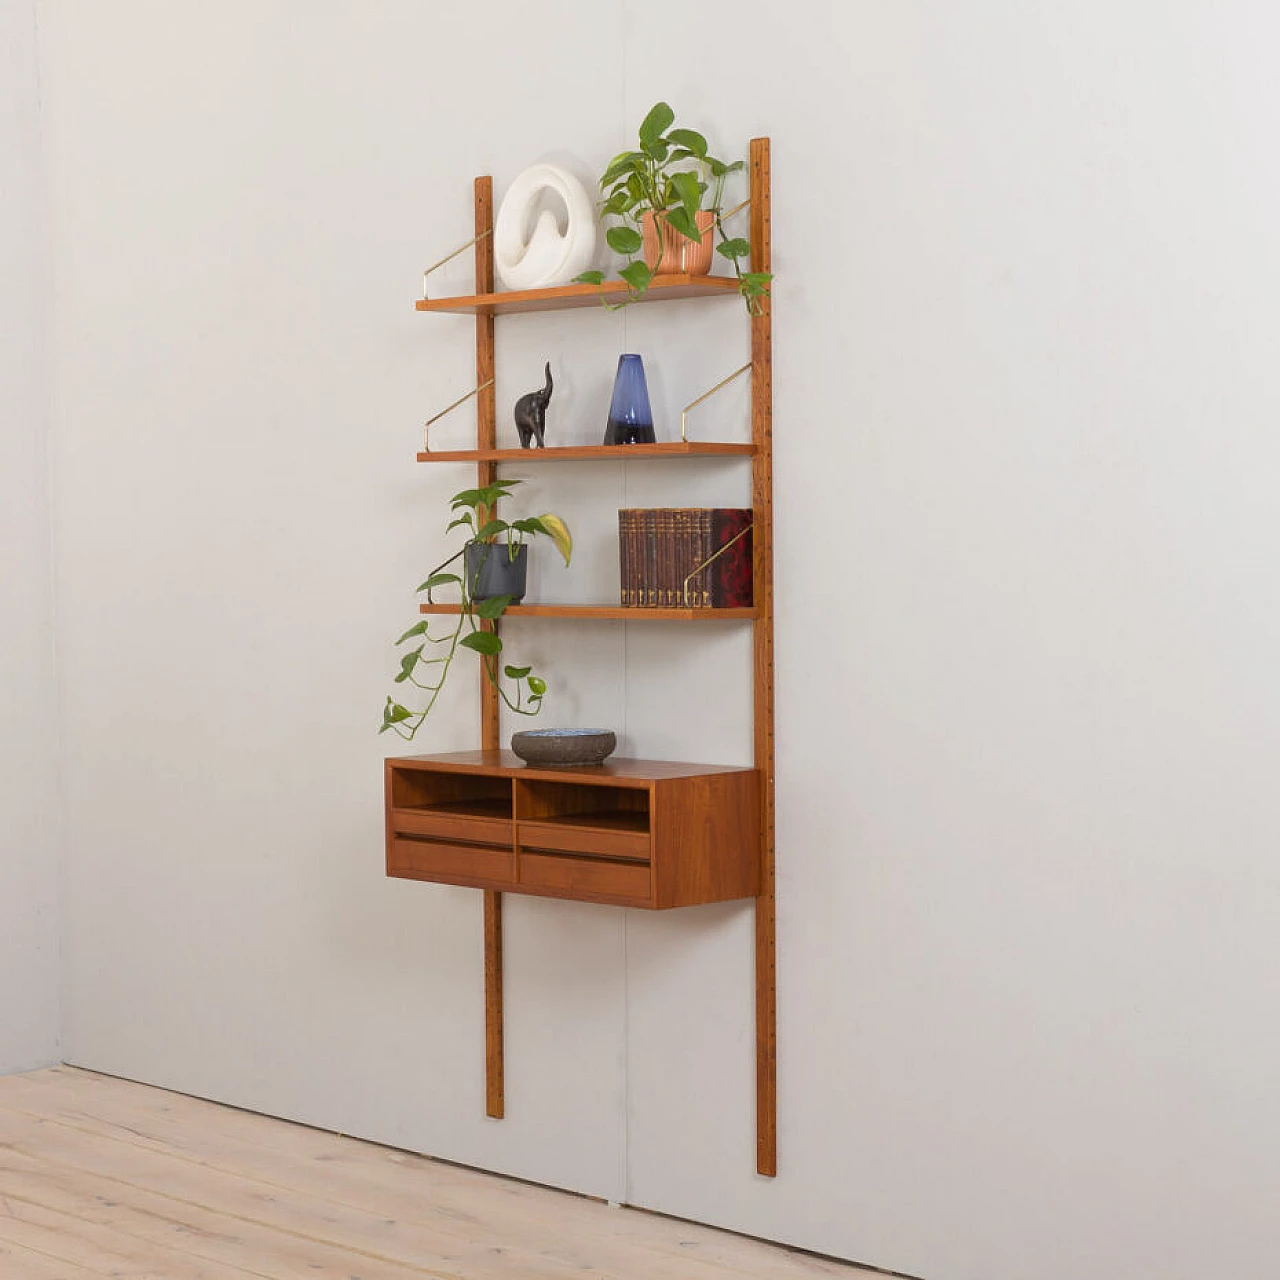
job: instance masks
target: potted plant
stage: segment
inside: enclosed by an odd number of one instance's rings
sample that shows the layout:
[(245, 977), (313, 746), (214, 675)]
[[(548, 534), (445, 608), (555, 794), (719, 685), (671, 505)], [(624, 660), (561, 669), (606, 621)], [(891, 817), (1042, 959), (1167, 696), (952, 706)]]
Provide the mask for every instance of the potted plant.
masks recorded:
[[(640, 299), (656, 275), (676, 271), (706, 275), (711, 263), (710, 241), (718, 234), (719, 242), (714, 251), (732, 263), (742, 295), (753, 313), (760, 311), (760, 299), (768, 295), (771, 273), (744, 271), (740, 260), (750, 256), (748, 239), (728, 236), (723, 227), (723, 192), (727, 176), (744, 168), (742, 160), (727, 163), (709, 154), (707, 139), (696, 130), (674, 127), (675, 114), (667, 102), (659, 102), (649, 111), (639, 129), (639, 149), (622, 152), (611, 161), (600, 178), (602, 215), (619, 220), (605, 232), (609, 247), (629, 259), (619, 275), (628, 284), (627, 302)], [(603, 271), (588, 271), (576, 277), (577, 282), (599, 284), (605, 279)]]
[[(426, 592), (429, 604), (435, 589), (457, 585), (461, 595), (460, 612), (452, 629), (433, 635), (429, 618), (423, 618), (396, 641), (397, 646), (418, 638), (422, 641), (402, 658), (396, 684), (410, 683), (428, 694), (426, 706), (413, 712), (388, 696), (379, 733), (391, 730), (410, 741), (434, 706), (460, 646), (478, 653), (484, 674), (508, 708), (519, 715), (537, 715), (548, 686), (529, 666), (499, 665), (504, 643), (496, 631), (482, 624), (494, 622), (525, 593), (527, 538), (539, 534), (550, 538), (569, 565), (572, 549), (571, 535), (563, 520), (552, 512), (509, 522), (497, 516), (497, 506), (519, 480), (503, 479), (481, 488), (464, 490), (451, 497), (451, 511), (457, 513), (445, 532), (462, 526), (471, 532), (465, 545), (433, 570), (417, 590)], [(461, 573), (447, 570), (461, 558)]]

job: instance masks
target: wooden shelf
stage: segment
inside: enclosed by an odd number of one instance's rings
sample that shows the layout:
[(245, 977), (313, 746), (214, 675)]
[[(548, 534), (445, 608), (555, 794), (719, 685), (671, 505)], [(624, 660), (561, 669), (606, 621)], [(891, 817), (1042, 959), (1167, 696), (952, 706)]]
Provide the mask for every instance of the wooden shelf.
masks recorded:
[(596, 832), (647, 833), (649, 829), (648, 818), (645, 813), (616, 809), (606, 809), (597, 811), (577, 812), (566, 815), (547, 816), (539, 819), (541, 825)]
[(406, 804), (400, 807), (407, 812), (419, 812), (427, 816), (433, 815), (472, 818), (497, 819), (511, 819), (511, 805), (509, 796), (502, 797), (479, 797), (468, 800), (452, 800), (420, 805)]
[[(560, 618), (583, 620), (612, 620), (649, 622), (670, 621), (689, 622), (754, 620), (760, 616), (756, 608), (642, 608), (636, 607), (559, 604), (510, 605), (501, 616)], [(420, 604), (420, 613), (431, 615), (457, 615), (460, 611), (460, 605), (456, 604)]]
[(576, 461), (629, 461), (639, 459), (665, 459), (687, 457), (753, 457), (756, 449), (752, 443), (735, 443), (679, 441), (628, 445), (582, 445), (530, 449), (518, 448), (493, 448), (462, 450), (430, 450), (417, 453), (417, 462), (501, 462), (530, 463)]
[[(627, 294), (627, 285), (621, 280), (610, 280), (601, 285), (575, 284), (530, 290), (498, 292), (417, 300), (414, 305), (417, 311), (457, 314), (496, 315), (600, 307), (603, 301), (620, 302)], [(740, 296), (736, 277), (669, 275), (655, 279), (638, 302), (645, 303), (689, 299)]]
[[(653, 622), (745, 621), (752, 624), (752, 769), (613, 758), (596, 767), (534, 768), (498, 748), (500, 702), (490, 683), (480, 680), (480, 751), (387, 760), (387, 873), (394, 876), (474, 887), (483, 891), (485, 1111), (493, 1119), (504, 1116), (503, 901), (508, 892), (653, 909), (754, 897), (755, 963), (756, 1170), (765, 1177), (777, 1175), (777, 1070), (773, 628), (772, 301), (767, 295), (751, 314), (751, 444), (680, 442), (633, 446), (571, 445), (539, 451), (497, 447), (495, 316), (592, 308), (627, 301), (624, 281), (500, 293), (495, 285), (492, 179), (482, 175), (474, 183), (475, 294), (417, 301), (416, 311), (472, 315), (475, 328), (476, 448), (418, 453), (419, 462), (472, 462), (479, 487), (495, 482), (500, 464), (669, 458), (747, 458), (751, 459), (753, 609), (636, 608), (617, 605), (525, 604), (510, 607), (503, 616)], [(751, 271), (771, 272), (770, 141), (754, 137), (749, 154)], [(740, 298), (735, 277), (665, 276), (653, 281), (641, 302)], [(457, 616), (459, 604), (426, 604), (422, 614)]]

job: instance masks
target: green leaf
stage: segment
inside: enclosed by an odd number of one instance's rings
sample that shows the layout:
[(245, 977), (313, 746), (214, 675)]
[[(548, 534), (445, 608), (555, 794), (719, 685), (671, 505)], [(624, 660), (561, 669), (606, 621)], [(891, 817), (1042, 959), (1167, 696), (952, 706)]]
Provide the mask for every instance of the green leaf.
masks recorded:
[(450, 500), (452, 510), (462, 507), (474, 508), (480, 505), (492, 505), (505, 496), (510, 489), (523, 482), (518, 479), (500, 479), (482, 488), (466, 489), (455, 494)]
[(698, 210), (701, 196), (701, 185), (693, 173), (681, 172), (672, 175), (671, 179), (673, 186), (684, 209), (692, 220)]
[(383, 732), (397, 724), (402, 723), (412, 718), (412, 712), (396, 702), (389, 696), (383, 709), (383, 721), (379, 733)]
[(726, 240), (717, 246), (717, 253), (727, 258), (732, 259), (748, 256), (750, 252), (750, 242), (744, 238), (734, 238)]
[(620, 271), (620, 275), (631, 287), (637, 293), (643, 293), (647, 288), (652, 277), (652, 271), (643, 261), (634, 261)]
[(652, 142), (642, 143), (645, 153), (660, 165), (667, 161), (670, 149), (666, 141), (661, 138)]
[(433, 573), (428, 579), (416, 588), (416, 592), (428, 591), (444, 585), (461, 582), (460, 576), (449, 573)]
[(505, 520), (494, 519), (489, 521), (476, 532), (475, 537), (476, 541), (484, 543), (492, 542), (499, 534), (509, 529), (510, 525)]
[(454, 528), (460, 526), (466, 526), (474, 530), (474, 519), (469, 511), (451, 521), (446, 528), (446, 534)]
[(495, 655), (502, 651), (502, 641), (494, 632), (478, 631), (464, 636), (459, 643), (464, 646), (484, 655)]
[(508, 678), (515, 679), (521, 679), (529, 675), (532, 669), (530, 666), (518, 667), (509, 665), (504, 668), (504, 673)]
[(693, 130), (681, 128), (676, 128), (671, 130), (667, 136), (669, 141), (681, 147), (686, 148), (695, 156), (701, 159), (706, 158), (707, 148), (707, 141), (703, 135)]
[(591, 270), (582, 273), (574, 278), (574, 282), (586, 284), (599, 285), (603, 283), (604, 279), (604, 273), (598, 270)]
[(635, 151), (629, 151), (618, 154), (611, 160), (600, 180), (601, 190), (615, 182), (625, 174), (630, 174), (642, 168), (646, 162), (646, 158), (643, 152)]
[(672, 108), (665, 102), (660, 101), (650, 110), (639, 127), (639, 140), (646, 151), (650, 150), (647, 144), (656, 143), (673, 123), (675, 118)]
[(693, 217), (685, 207), (681, 206), (670, 210), (664, 215), (671, 227), (694, 242), (701, 243), (701, 234)]
[(428, 619), (422, 619), (399, 637), (395, 643), (397, 646), (405, 642), (407, 639), (422, 635), (426, 635), (428, 630)]
[(501, 616), (513, 599), (510, 595), (489, 597), (473, 603), (473, 613), (482, 619), (493, 620)]
[(633, 208), (637, 202), (636, 198), (625, 186), (617, 188), (601, 206), (601, 213), (605, 216), (623, 217)]
[(425, 647), (421, 645), (401, 658), (401, 671), (394, 677), (394, 682), (400, 683), (409, 678)]
[(772, 278), (772, 274), (765, 272), (749, 272), (743, 274), (741, 278), (742, 283), (758, 289), (765, 292)]
[(606, 239), (609, 247), (619, 254), (631, 255), (642, 249), (643, 241), (641, 234), (632, 228), (624, 226), (617, 226), (609, 229), (606, 234)]
[(546, 683), (542, 678), (530, 675), (528, 678), (528, 685), (531, 693), (536, 697), (540, 697), (545, 694), (547, 687)]

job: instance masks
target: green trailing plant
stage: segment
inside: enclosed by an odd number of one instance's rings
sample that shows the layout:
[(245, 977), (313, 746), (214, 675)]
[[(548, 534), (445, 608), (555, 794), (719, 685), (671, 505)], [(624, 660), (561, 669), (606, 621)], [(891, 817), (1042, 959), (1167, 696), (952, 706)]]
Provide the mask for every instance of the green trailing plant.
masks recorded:
[[(466, 545), (436, 567), (418, 588), (432, 604), (435, 590), (457, 587), (461, 597), (460, 611), (452, 628), (432, 630), (432, 619), (424, 617), (396, 640), (397, 647), (418, 639), (418, 645), (402, 655), (395, 683), (411, 685), (427, 694), (426, 705), (414, 712), (388, 695), (379, 732), (393, 731), (410, 741), (434, 707), (460, 647), (478, 654), (483, 672), (505, 705), (517, 715), (536, 716), (547, 690), (546, 682), (529, 667), (502, 663), (504, 644), (496, 630), (483, 624), (496, 623), (513, 600), (509, 594), (475, 599), (481, 571), (489, 556), (504, 556), (513, 562), (528, 536), (543, 535), (552, 541), (569, 565), (573, 545), (568, 527), (559, 516), (549, 513), (508, 522), (497, 515), (498, 504), (520, 480), (503, 479), (481, 488), (463, 490), (451, 497), (451, 511), (456, 513), (445, 532), (464, 527), (469, 533)], [(463, 567), (460, 573), (448, 570), (460, 558), (465, 566), (467, 545), (475, 543), (486, 548), (473, 574)]]
[[(627, 301), (637, 301), (647, 290), (660, 264), (664, 237), (658, 234), (659, 261), (651, 268), (639, 255), (643, 250), (643, 215), (653, 213), (655, 224), (665, 224), (697, 244), (703, 242), (696, 215), (701, 211), (711, 211), (718, 240), (716, 252), (731, 263), (750, 312), (759, 313), (762, 298), (768, 295), (771, 273), (742, 270), (742, 259), (749, 260), (750, 244), (746, 238), (728, 236), (723, 225), (723, 194), (727, 176), (744, 168), (743, 160), (727, 163), (709, 154), (707, 139), (696, 130), (674, 127), (675, 114), (667, 102), (659, 102), (649, 111), (639, 129), (639, 149), (622, 152), (609, 163), (600, 180), (602, 216), (617, 220), (605, 233), (609, 247), (629, 260), (619, 273), (628, 286)], [(602, 271), (588, 271), (575, 278), (580, 283), (602, 284), (605, 278)]]

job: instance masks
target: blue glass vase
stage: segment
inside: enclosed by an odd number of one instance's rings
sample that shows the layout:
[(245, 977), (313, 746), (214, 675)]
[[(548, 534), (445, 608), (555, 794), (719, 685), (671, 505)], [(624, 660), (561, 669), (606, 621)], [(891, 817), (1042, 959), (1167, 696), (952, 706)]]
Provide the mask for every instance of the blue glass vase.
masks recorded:
[(636, 354), (621, 354), (619, 360), (604, 440), (604, 445), (622, 445), (657, 442), (641, 355)]

